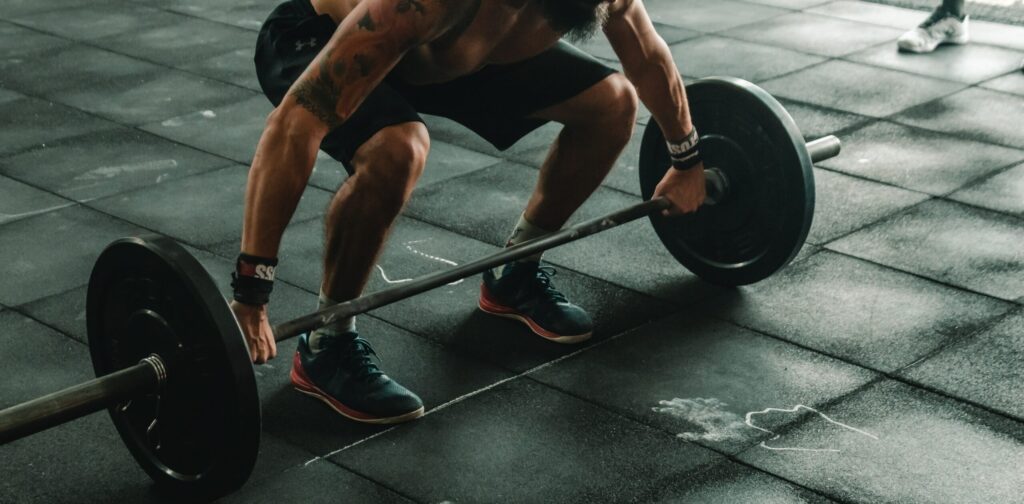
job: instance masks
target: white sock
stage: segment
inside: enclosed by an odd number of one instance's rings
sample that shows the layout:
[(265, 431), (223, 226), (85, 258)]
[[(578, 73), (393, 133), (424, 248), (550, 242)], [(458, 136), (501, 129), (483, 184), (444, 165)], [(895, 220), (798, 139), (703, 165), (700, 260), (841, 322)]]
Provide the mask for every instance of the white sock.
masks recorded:
[[(356, 331), (355, 316), (339, 320), (313, 331), (308, 338), (309, 347), (314, 354), (322, 350), (319, 345), (320, 338), (324, 336), (335, 336), (346, 333)], [(321, 290), (319, 297), (318, 309), (322, 309), (331, 305), (337, 304), (337, 302), (331, 299)]]
[[(507, 248), (527, 241), (547, 235), (553, 232), (539, 227), (528, 221), (523, 213), (520, 217), (511, 235), (506, 244)], [(542, 258), (543, 250), (533, 255), (521, 259), (518, 261), (527, 261), (540, 262)], [(492, 272), (496, 278), (500, 278), (504, 266), (500, 266), (493, 269)]]

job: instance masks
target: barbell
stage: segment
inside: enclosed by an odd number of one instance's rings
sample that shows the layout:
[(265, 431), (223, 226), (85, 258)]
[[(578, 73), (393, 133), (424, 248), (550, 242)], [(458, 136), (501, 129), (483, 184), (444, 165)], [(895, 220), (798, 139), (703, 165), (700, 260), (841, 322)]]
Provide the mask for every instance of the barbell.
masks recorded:
[[(260, 440), (261, 412), (253, 365), (239, 324), (211, 278), (195, 258), (170, 238), (153, 236), (117, 239), (101, 253), (92, 270), (87, 291), (87, 324), (90, 355), (98, 378), (0, 411), (0, 445), (106, 408), (130, 453), (158, 485), (194, 498), (217, 498), (243, 486), (255, 464)], [(687, 86), (692, 121), (701, 133), (701, 148), (705, 161), (708, 199), (696, 213), (668, 218), (660, 214), (671, 205), (666, 199), (650, 197), (671, 163), (660, 129), (653, 121), (646, 127), (641, 146), (639, 173), (643, 202), (470, 262), (278, 324), (273, 329), (277, 342), (516, 260), (648, 216), (663, 245), (681, 264), (708, 282), (730, 286), (749, 284), (770, 276), (788, 263), (800, 249), (809, 230), (814, 208), (813, 163), (838, 155), (841, 142), (832, 135), (806, 144), (792, 118), (772, 96), (753, 84), (734, 78), (707, 78)]]

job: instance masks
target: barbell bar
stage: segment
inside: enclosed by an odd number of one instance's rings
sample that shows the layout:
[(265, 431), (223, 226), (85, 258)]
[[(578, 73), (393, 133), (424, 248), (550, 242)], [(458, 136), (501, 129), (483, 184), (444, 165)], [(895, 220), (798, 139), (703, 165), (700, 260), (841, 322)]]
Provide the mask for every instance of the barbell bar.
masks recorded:
[[(178, 244), (164, 236), (115, 240), (98, 258), (90, 278), (87, 307), (90, 351), (98, 378), (0, 411), (0, 446), (106, 408), (132, 455), (157, 483), (191, 495), (213, 498), (229, 493), (244, 484), (252, 470), (258, 451), (261, 418), (253, 368), (243, 335), (227, 303), (201, 265)], [(773, 97), (753, 84), (735, 78), (708, 78), (690, 84), (687, 89), (693, 120), (702, 134), (708, 199), (697, 212), (682, 217), (663, 217), (660, 212), (672, 206), (665, 198), (649, 198), (670, 163), (659, 128), (652, 120), (645, 132), (640, 161), (641, 188), (645, 201), (482, 258), (278, 324), (273, 327), (275, 339), (280, 342), (344, 318), (378, 308), (510, 262), (649, 216), (659, 237), (675, 258), (709, 282), (735, 286), (763, 279), (788, 263), (803, 244), (814, 209), (812, 164), (838, 155), (841, 141), (833, 135), (805, 143), (791, 117)], [(745, 233), (743, 240), (728, 240)]]

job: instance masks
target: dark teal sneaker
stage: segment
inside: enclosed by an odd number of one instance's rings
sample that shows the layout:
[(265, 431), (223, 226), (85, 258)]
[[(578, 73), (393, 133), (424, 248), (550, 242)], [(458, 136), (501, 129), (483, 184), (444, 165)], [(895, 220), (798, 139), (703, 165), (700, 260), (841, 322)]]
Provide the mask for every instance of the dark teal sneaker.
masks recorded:
[(355, 421), (376, 424), (388, 424), (405, 422), (420, 417), (424, 414), (424, 407), (419, 397), (384, 374), (374, 362), (375, 353), (367, 341), (353, 332), (333, 337), (324, 335), (319, 342), (325, 348), (314, 355), (308, 345), (308, 335), (301, 335), (290, 375), (292, 384), (298, 391), (323, 401), (340, 414)]
[(588, 339), (592, 336), (592, 322), (590, 317), (582, 308), (570, 303), (564, 295), (556, 289), (552, 283), (555, 270), (532, 261), (510, 263), (504, 266), (501, 277), (496, 279), (491, 269), (484, 272), (478, 304), (480, 309), (486, 313), (518, 320), (528, 326), (532, 332), (548, 340), (565, 344), (579, 343)]

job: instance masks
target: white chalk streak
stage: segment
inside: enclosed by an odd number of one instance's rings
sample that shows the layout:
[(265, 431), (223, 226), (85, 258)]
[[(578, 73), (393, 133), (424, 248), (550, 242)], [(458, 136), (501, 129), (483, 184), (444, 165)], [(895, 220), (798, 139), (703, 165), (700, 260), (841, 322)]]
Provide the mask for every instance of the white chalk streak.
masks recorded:
[(389, 279), (384, 270), (380, 265), (376, 265), (376, 267), (379, 271), (384, 281), (389, 284), (394, 284), (405, 283), (413, 280), (412, 278), (408, 278), (395, 280)]
[[(411, 245), (427, 242), (427, 238), (422, 240), (416, 240), (407, 242), (403, 244), (406, 249), (412, 253), (430, 260), (453, 266), (458, 266), (458, 263), (444, 258), (428, 254), (418, 250)], [(393, 280), (388, 278), (384, 270), (380, 265), (375, 265), (380, 272), (382, 277), (386, 283), (391, 284), (405, 283), (414, 280), (411, 278)], [(446, 285), (457, 285), (463, 282), (466, 279), (459, 279)]]
[(762, 410), (749, 412), (745, 414), (745, 424), (750, 427), (774, 436), (766, 441), (762, 441), (759, 446), (766, 449), (777, 451), (832, 452), (838, 453), (841, 450), (828, 448), (808, 448), (776, 447), (768, 446), (766, 442), (773, 441), (778, 439), (782, 436), (773, 431), (757, 426), (752, 423), (753, 416), (758, 415), (762, 415), (772, 412), (795, 413), (801, 409), (807, 410), (817, 414), (822, 418), (831, 423), (840, 427), (871, 438), (877, 441), (879, 437), (875, 435), (854, 427), (835, 420), (815, 409), (805, 405), (799, 404), (791, 408), (787, 409), (779, 408), (766, 408)]
[(178, 162), (174, 159), (162, 159), (141, 162), (110, 166), (102, 166), (84, 173), (75, 177), (75, 180), (96, 180), (113, 178), (120, 175), (140, 172), (159, 171), (177, 168)]

